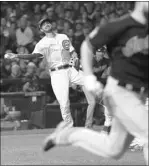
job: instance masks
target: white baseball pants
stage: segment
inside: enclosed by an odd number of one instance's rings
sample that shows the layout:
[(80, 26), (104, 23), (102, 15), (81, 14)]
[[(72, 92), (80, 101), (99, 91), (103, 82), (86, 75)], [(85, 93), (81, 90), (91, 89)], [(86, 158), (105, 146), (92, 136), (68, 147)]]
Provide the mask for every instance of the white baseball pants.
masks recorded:
[(95, 105), (95, 99), (93, 95), (88, 92), (87, 91), (84, 87), (83, 84), (83, 72), (81, 71), (78, 72), (74, 67), (70, 67), (67, 69), (63, 69), (56, 71), (51, 72), (51, 82), (54, 93), (60, 105), (60, 108), (63, 120), (67, 123), (71, 123), (73, 126), (73, 122), (70, 110), (69, 92), (69, 88), (72, 83), (75, 84), (83, 86), (83, 90), (87, 99), (88, 105), (87, 112), (86, 125), (88, 125), (92, 124), (93, 118), (93, 113)]

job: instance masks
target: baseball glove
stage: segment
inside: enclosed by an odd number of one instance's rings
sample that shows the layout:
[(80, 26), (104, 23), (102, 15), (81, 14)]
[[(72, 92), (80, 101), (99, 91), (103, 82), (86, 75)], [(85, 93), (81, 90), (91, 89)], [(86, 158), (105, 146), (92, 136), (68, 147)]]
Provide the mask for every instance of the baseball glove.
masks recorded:
[(80, 60), (77, 58), (71, 58), (69, 62), (69, 65), (75, 66), (73, 67), (78, 71), (80, 68)]
[(7, 59), (13, 59), (17, 58), (17, 54), (12, 53), (8, 53), (4, 55), (4, 58)]

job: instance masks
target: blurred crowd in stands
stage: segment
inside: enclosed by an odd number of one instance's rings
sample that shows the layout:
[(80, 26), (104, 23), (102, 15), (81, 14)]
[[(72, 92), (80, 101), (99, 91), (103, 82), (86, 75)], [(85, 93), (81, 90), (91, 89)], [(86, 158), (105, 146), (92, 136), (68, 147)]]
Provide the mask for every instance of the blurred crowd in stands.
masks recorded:
[[(0, 36), (1, 40), (0, 49), (0, 59), (1, 75), (1, 79), (17, 79), (22, 78), (22, 82), (21, 87), (12, 85), (2, 86), (1, 90), (6, 91), (32, 91), (43, 90), (44, 86), (40, 85), (38, 79), (50, 79), (50, 77), (47, 68), (45, 68), (46, 64), (45, 59), (35, 59), (31, 61), (25, 60), (19, 60), (17, 59), (12, 61), (4, 59), (4, 54), (10, 52), (23, 54), (24, 53), (32, 53), (35, 45), (43, 36), (42, 32), (38, 29), (38, 23), (41, 18), (46, 17), (52, 19), (52, 25), (55, 32), (67, 34), (70, 39), (78, 54), (80, 57), (80, 47), (82, 42), (85, 38), (96, 25), (101, 26), (109, 21), (112, 21), (120, 17), (129, 13), (133, 8), (134, 2), (128, 1), (117, 1), (113, 2), (107, 1), (104, 2), (100, 1), (58, 1), (11, 1), (1, 1), (1, 13)], [(105, 47), (95, 53), (95, 64), (94, 68), (95, 74), (99, 77), (107, 78), (106, 77), (109, 71), (108, 64), (109, 64), (108, 55)]]

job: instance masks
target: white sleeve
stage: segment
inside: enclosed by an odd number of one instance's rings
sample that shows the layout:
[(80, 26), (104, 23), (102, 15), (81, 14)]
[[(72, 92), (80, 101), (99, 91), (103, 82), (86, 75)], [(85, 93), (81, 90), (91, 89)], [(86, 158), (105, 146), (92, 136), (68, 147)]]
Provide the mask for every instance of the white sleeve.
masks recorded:
[(42, 54), (44, 57), (44, 53), (43, 49), (41, 49), (40, 45), (37, 43), (32, 53), (32, 54), (37, 53)]

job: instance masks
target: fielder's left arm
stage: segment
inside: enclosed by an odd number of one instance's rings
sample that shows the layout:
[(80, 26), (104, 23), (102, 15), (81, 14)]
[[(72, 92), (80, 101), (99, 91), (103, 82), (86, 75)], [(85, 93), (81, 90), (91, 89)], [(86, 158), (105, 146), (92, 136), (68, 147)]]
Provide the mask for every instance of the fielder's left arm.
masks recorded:
[[(80, 66), (80, 61), (76, 52), (74, 48), (71, 43), (70, 41), (70, 50), (71, 61), (74, 61), (71, 63), (74, 63), (74, 67), (77, 69), (75, 70), (79, 70)], [(69, 38), (67, 36), (67, 40), (71, 41), (69, 39)]]

